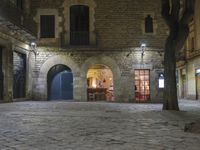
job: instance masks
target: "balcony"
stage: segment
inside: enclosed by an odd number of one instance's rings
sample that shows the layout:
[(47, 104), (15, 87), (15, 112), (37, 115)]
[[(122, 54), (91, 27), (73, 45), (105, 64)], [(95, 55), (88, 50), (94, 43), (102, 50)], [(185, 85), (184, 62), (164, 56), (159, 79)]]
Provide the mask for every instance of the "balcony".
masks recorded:
[(70, 34), (70, 44), (73, 45), (89, 45), (89, 32), (87, 31), (71, 31)]
[[(20, 9), (15, 6), (14, 4), (7, 0), (0, 0), (0, 23), (5, 26), (9, 29), (14, 31), (18, 31), (22, 30), (23, 33), (25, 31), (27, 35), (25, 36), (29, 36), (30, 38), (36, 38), (37, 32), (37, 26), (36, 22), (34, 22), (32, 18), (25, 13)], [(32, 37), (30, 37), (31, 35)]]

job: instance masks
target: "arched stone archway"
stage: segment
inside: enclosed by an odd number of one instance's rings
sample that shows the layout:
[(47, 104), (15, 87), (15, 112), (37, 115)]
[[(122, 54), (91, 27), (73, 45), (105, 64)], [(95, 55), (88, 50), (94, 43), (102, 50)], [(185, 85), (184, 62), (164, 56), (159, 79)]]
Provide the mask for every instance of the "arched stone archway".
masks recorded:
[(34, 97), (37, 99), (47, 100), (48, 94), (47, 87), (47, 76), (49, 71), (53, 66), (58, 65), (64, 65), (70, 68), (73, 75), (73, 84), (74, 82), (73, 90), (74, 100), (79, 99), (78, 95), (79, 91), (79, 86), (77, 86), (79, 81), (80, 76), (79, 69), (78, 65), (68, 56), (64, 55), (55, 55), (57, 56), (53, 56), (46, 60), (44, 64), (42, 65), (40, 69), (39, 76), (36, 80), (35, 88), (33, 89), (34, 91)]
[(107, 66), (110, 68), (113, 74), (113, 87), (115, 100), (118, 101), (120, 100), (121, 91), (120, 88), (120, 84), (121, 72), (116, 62), (111, 58), (107, 56), (101, 55), (99, 56), (92, 57), (88, 59), (87, 59), (83, 65), (82, 64), (81, 71), (81, 78), (83, 83), (82, 84), (82, 98), (85, 100), (87, 100), (87, 73), (90, 67), (95, 64), (99, 64)]

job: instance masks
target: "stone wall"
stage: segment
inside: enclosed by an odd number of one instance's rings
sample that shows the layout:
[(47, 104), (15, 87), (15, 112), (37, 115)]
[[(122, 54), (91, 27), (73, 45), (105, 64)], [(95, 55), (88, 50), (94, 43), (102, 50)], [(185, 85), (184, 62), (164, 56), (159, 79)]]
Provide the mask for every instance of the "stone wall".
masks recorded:
[[(36, 16), (40, 15), (39, 11), (43, 10), (43, 15), (46, 10), (46, 15), (49, 15), (48, 9), (52, 9), (58, 12), (58, 15), (55, 17), (58, 18), (59, 28), (60, 28), (55, 35), (59, 34), (60, 35), (64, 34), (62, 38), (69, 36), (69, 31), (67, 31), (66, 26), (69, 26), (69, 12), (67, 16), (66, 14), (69, 10), (66, 12), (64, 7), (71, 7), (66, 5), (64, 3), (73, 4), (78, 4), (89, 5), (90, 9), (94, 9), (90, 15), (95, 17), (90, 17), (90, 27), (95, 26), (89, 30), (92, 32), (95, 34), (93, 41), (96, 40), (96, 47), (103, 49), (112, 49), (127, 48), (138, 47), (142, 42), (146, 43), (148, 47), (155, 48), (163, 48), (167, 33), (167, 28), (161, 16), (160, 0), (116, 0), (111, 0), (107, 1), (101, 0), (92, 0), (95, 2), (90, 3), (91, 0), (77, 1), (78, 0), (68, 0), (54, 1), (48, 0), (46, 1), (32, 1), (31, 6), (32, 10), (32, 14), (35, 18), (35, 19), (39, 24), (39, 18)], [(144, 19), (147, 14), (152, 14), (155, 30), (153, 34), (147, 34), (143, 33), (144, 27)], [(61, 45), (61, 41), (66, 39), (43, 39), (39, 42), (44, 46), (54, 45), (56, 46)]]
[(158, 91), (158, 76), (160, 72), (163, 72), (162, 59), (164, 58), (156, 51), (146, 51), (142, 62), (141, 57), (141, 52), (132, 52), (128, 57), (127, 54), (128, 52), (120, 51), (122, 52), (117, 52), (107, 51), (103, 53), (99, 51), (95, 51), (90, 52), (84, 51), (85, 52), (73, 51), (62, 51), (58, 49), (53, 48), (53, 49), (41, 47), (39, 53), (36, 57), (34, 73), (33, 77), (34, 79), (34, 92), (37, 99), (47, 99), (47, 76), (49, 69), (58, 64), (63, 64), (71, 68), (74, 76), (74, 99), (79, 100), (87, 100), (87, 93), (86, 91), (87, 87), (87, 83), (86, 79), (87, 73), (90, 67), (95, 64), (100, 64), (108, 66), (111, 70), (113, 74), (114, 84), (114, 92), (116, 100), (121, 101), (134, 101), (134, 69), (150, 69), (151, 75), (150, 79), (152, 92), (151, 96), (152, 102), (159, 102), (162, 98), (162, 91)]
[[(178, 90), (179, 88), (179, 96), (180, 98), (193, 99), (193, 100), (197, 99), (197, 83), (195, 73), (196, 75), (196, 69), (199, 69), (200, 67), (200, 41), (200, 26), (199, 28), (200, 22), (200, 1), (196, 1), (195, 8), (195, 12), (194, 17), (190, 24), (190, 31), (189, 35), (185, 44), (184, 50), (185, 50), (186, 59), (182, 61), (182, 65), (179, 65), (178, 71), (179, 79)], [(185, 78), (185, 79), (181, 76), (184, 74)], [(181, 72), (184, 70), (184, 73)]]
[[(87, 84), (86, 77), (88, 69), (95, 64), (100, 64), (108, 66), (111, 70), (113, 74), (114, 90), (114, 96), (117, 101), (133, 102), (135, 97), (134, 84), (134, 69), (150, 69), (151, 102), (161, 102), (163, 91), (158, 88), (158, 76), (160, 72), (163, 72), (163, 50), (164, 44), (167, 34), (167, 28), (161, 16), (160, 0), (111, 0), (107, 1), (103, 0), (85, 0), (81, 1), (77, 0), (65, 0), (55, 1), (49, 0), (43, 1), (31, 1), (31, 12), (35, 20), (39, 23), (39, 16), (44, 14), (48, 15), (51, 9), (55, 13), (57, 26), (55, 30), (57, 35), (56, 38), (50, 39), (39, 39), (38, 46), (39, 55), (36, 55), (35, 66), (32, 71), (33, 77), (33, 95), (35, 99), (47, 99), (47, 75), (50, 68), (58, 64), (63, 64), (71, 68), (74, 76), (74, 99), (78, 101), (87, 101)], [(90, 37), (90, 45), (77, 47), (69, 45), (69, 7), (74, 4), (88, 5), (90, 9)], [(154, 32), (149, 34), (144, 33), (144, 19), (149, 13), (153, 18), (154, 28)], [(145, 49), (144, 56), (142, 57), (140, 45), (145, 42), (147, 46)], [(38, 23), (38, 34), (40, 29)], [(62, 41), (64, 41), (64, 46), (62, 45)]]

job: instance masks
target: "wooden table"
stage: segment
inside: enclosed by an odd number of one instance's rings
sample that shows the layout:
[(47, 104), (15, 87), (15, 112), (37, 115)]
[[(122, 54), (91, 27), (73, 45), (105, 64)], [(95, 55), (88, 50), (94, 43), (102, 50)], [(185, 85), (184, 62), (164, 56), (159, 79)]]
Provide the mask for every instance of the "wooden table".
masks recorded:
[(106, 100), (106, 94), (107, 88), (89, 88), (87, 89), (88, 99), (90, 101), (99, 101)]

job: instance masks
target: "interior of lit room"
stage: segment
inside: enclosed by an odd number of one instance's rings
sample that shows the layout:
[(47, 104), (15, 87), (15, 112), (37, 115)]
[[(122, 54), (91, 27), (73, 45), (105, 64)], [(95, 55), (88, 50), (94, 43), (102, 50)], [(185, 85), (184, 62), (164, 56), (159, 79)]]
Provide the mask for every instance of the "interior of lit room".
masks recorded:
[(150, 75), (149, 70), (146, 70), (142, 69), (140, 70), (135, 70), (135, 74), (134, 72), (135, 78), (135, 100), (138, 102), (145, 102), (149, 100), (150, 100)]
[(98, 64), (90, 67), (87, 73), (87, 90), (88, 100), (91, 101), (114, 101), (113, 90), (113, 76), (112, 72), (110, 68), (104, 65)]

